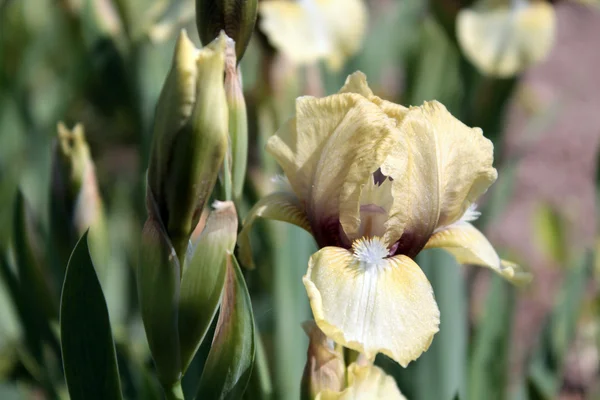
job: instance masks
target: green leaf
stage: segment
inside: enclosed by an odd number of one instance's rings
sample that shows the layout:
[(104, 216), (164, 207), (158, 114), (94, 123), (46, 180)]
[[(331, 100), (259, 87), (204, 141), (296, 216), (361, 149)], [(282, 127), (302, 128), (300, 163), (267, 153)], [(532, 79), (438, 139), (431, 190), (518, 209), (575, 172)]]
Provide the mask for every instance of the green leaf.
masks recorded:
[(214, 339), (204, 368), (196, 398), (201, 399), (238, 399), (242, 397), (251, 375), (255, 356), (255, 342), (254, 321), (250, 297), (244, 279), (237, 261), (232, 254), (227, 259), (227, 272), (221, 307)]
[(57, 317), (57, 305), (48, 285), (41, 263), (40, 257), (36, 257), (35, 249), (42, 244), (34, 242), (35, 236), (32, 230), (31, 217), (24, 197), (21, 191), (19, 191), (16, 198), (14, 214), (14, 234), (13, 238), (15, 254), (18, 268), (19, 281), (21, 286), (21, 290), (25, 292), (32, 293), (36, 308), (44, 312), (45, 317), (53, 319)]
[(540, 204), (535, 208), (534, 219), (534, 225), (535, 233), (533, 236), (539, 250), (551, 260), (564, 264), (568, 259), (569, 250), (568, 245), (566, 228), (567, 224), (563, 217), (549, 205), (545, 204)]
[[(14, 286), (17, 282), (17, 288), (13, 292), (25, 332), (25, 339), (29, 351), (38, 364), (43, 364), (42, 350), (45, 341), (52, 344), (58, 355), (59, 349), (57, 340), (49, 327), (49, 320), (57, 317), (57, 307), (55, 299), (52, 295), (43, 271), (34, 252), (35, 247), (28, 217), (28, 209), (23, 194), (19, 191), (16, 199), (13, 219), (13, 237), (15, 257), (17, 269), (17, 281), (6, 281)], [(8, 279), (11, 274), (6, 265), (3, 267), (4, 277)]]
[(60, 328), (64, 371), (68, 389), (71, 399), (121, 399), (122, 395), (115, 350), (106, 302), (90, 256), (87, 240), (88, 236), (87, 231), (78, 242), (69, 261), (62, 290), (60, 314)]
[(262, 400), (268, 400), (273, 398), (273, 386), (269, 372), (269, 367), (267, 357), (262, 339), (257, 328), (255, 331), (256, 338), (255, 336), (256, 349), (255, 362), (250, 380), (245, 395), (244, 393), (244, 399)]
[(565, 360), (574, 337), (584, 298), (593, 268), (593, 254), (589, 252), (579, 259), (576, 265), (569, 270), (562, 287), (557, 296), (556, 304), (545, 326), (540, 339), (539, 345), (534, 354), (529, 369), (529, 376), (527, 384), (528, 394), (533, 398), (556, 398), (563, 380), (562, 378)]
[(477, 327), (474, 342), (472, 357), (470, 361), (469, 390), (469, 398), (480, 399), (500, 400), (506, 398), (506, 388), (510, 349), (511, 324), (515, 298), (514, 289), (499, 276), (493, 276), (490, 283), (490, 291), (486, 300), (483, 317)]
[(310, 306), (302, 280), (307, 268), (309, 256), (316, 251), (313, 238), (301, 228), (276, 222), (270, 222), (269, 227), (274, 246), (273, 277), (273, 310), (275, 314), (274, 361), (275, 391), (274, 398), (299, 399), (300, 389), (300, 384), (306, 360), (306, 350), (308, 346), (308, 337), (300, 327), (303, 322), (311, 318)]
[(423, 270), (432, 286), (440, 312), (440, 330), (434, 337), (430, 348), (420, 357), (405, 368), (386, 357), (380, 356), (376, 362), (397, 379), (400, 390), (409, 399), (429, 400), (450, 399), (456, 394), (461, 394), (464, 398), (466, 378), (467, 328), (467, 303), (464, 278), (461, 269), (452, 256), (442, 249), (431, 249), (421, 252), (417, 257), (417, 263)]
[(465, 390), (467, 342), (467, 304), (465, 284), (461, 268), (450, 254), (440, 249), (431, 249), (419, 254), (418, 263), (422, 268), (432, 285), (440, 311), (440, 331), (436, 334), (429, 350), (420, 357), (416, 364), (417, 368), (418, 398), (434, 400), (441, 399), (449, 399), (456, 394), (464, 394)]
[(233, 202), (217, 202), (215, 208), (208, 217), (205, 227), (197, 244), (191, 259), (187, 264), (183, 272), (180, 294), (179, 307), (179, 329), (182, 365), (182, 371), (186, 371), (205, 335), (216, 313), (223, 289), (227, 269), (226, 262), (229, 253), (233, 252), (235, 245), (237, 233), (237, 216)]

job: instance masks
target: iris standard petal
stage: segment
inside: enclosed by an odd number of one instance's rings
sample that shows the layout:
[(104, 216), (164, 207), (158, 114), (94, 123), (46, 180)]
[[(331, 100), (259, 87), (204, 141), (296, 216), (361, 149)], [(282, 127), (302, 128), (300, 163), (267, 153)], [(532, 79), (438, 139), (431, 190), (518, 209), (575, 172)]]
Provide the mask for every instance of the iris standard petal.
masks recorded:
[(392, 192), (393, 202), (386, 225), (385, 242), (390, 245), (399, 241), (396, 254), (403, 254), (413, 257), (422, 249), (438, 222), (440, 205), (439, 194), (438, 151), (434, 128), (421, 108), (411, 108), (399, 125), (400, 145), (395, 146), (381, 166), (381, 171), (384, 175), (392, 178)]
[(248, 268), (254, 268), (250, 240), (250, 231), (255, 221), (260, 217), (278, 221), (288, 222), (304, 229), (308, 232), (312, 234), (304, 209), (298, 199), (294, 194), (286, 192), (276, 192), (266, 196), (256, 203), (245, 218), (243, 224), (243, 228), (238, 235), (239, 257), (241, 264)]
[(360, 71), (356, 71), (347, 77), (344, 85), (338, 93), (355, 93), (361, 95), (380, 107), (389, 117), (395, 119), (398, 124), (399, 124), (407, 113), (409, 109), (405, 107), (382, 99), (374, 95), (368, 85), (366, 75)]
[(553, 6), (545, 2), (530, 3), (526, 1), (517, 1), (518, 5), (492, 8), (483, 7), (461, 10), (457, 17), (457, 37), (460, 45), (467, 58), (484, 74), (500, 77), (510, 77), (541, 61), (548, 53), (552, 46), (554, 39), (556, 27), (556, 19)]
[(406, 400), (398, 388), (394, 378), (388, 375), (379, 367), (372, 365), (361, 365), (354, 363), (348, 367), (348, 386), (343, 392), (335, 392), (330, 390), (326, 390), (320, 393), (315, 400)]
[(309, 219), (314, 232), (318, 236), (318, 225), (330, 226), (332, 221), (339, 221), (348, 236), (356, 235), (360, 226), (359, 203), (361, 188), (379, 167), (387, 155), (398, 142), (399, 136), (395, 128), (395, 122), (391, 119), (376, 105), (359, 94), (345, 93), (320, 99), (309, 97), (300, 97), (296, 103), (296, 117), (274, 136), (269, 139), (267, 149), (276, 159), (289, 179), (294, 190), (305, 203)]
[(493, 165), (493, 145), (491, 141), (483, 136), (481, 128), (470, 128), (450, 114), (442, 104), (436, 101), (425, 102), (423, 106), (419, 107), (430, 122), (435, 136), (435, 144), (437, 155), (437, 171), (439, 176), (440, 212), (438, 227), (448, 225), (460, 219), (472, 203), (480, 197), (497, 178), (497, 173)]
[(531, 279), (531, 275), (523, 270), (517, 265), (501, 259), (492, 246), (482, 233), (471, 224), (463, 221), (460, 221), (442, 229), (434, 234), (427, 243), (426, 248), (442, 248), (454, 256), (459, 263), (464, 264), (470, 264), (488, 267), (511, 282), (517, 284), (521, 284), (528, 283)]
[(384, 259), (376, 258), (387, 251), (378, 238), (357, 241), (354, 252), (335, 247), (324, 247), (310, 258), (308, 271), (303, 279), (317, 325), (327, 335), (338, 343), (363, 353), (371, 359), (380, 351), (404, 366), (427, 350), (439, 325), (439, 311), (429, 282), (419, 267), (409, 258), (402, 255)]

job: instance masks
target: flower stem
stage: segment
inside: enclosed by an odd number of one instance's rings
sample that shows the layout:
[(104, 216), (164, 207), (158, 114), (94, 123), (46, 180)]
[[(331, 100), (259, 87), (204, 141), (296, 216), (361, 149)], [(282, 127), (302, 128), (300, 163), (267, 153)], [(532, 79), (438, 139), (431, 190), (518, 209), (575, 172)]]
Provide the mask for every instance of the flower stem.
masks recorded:
[(165, 399), (168, 400), (184, 400), (183, 392), (182, 389), (181, 385), (181, 381), (177, 381), (170, 387), (166, 386), (162, 386), (165, 394)]

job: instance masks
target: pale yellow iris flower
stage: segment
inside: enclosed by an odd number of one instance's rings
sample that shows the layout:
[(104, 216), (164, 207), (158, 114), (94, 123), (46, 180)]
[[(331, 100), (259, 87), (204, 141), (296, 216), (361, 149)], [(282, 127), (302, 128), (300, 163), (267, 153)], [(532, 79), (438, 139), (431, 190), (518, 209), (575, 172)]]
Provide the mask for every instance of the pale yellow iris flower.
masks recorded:
[(406, 400), (399, 390), (393, 377), (389, 376), (380, 368), (372, 364), (366, 365), (360, 365), (356, 363), (352, 363), (347, 370), (347, 385), (342, 391), (338, 392), (326, 389), (318, 394), (314, 400)]
[(543, 1), (513, 0), (485, 0), (479, 2), (477, 7), (462, 10), (458, 13), (456, 26), (458, 42), (465, 55), (483, 74), (498, 77), (511, 77), (542, 61), (548, 54), (554, 41), (556, 26), (556, 19), (554, 8), (549, 4)]
[(426, 102), (423, 106), (407, 108), (375, 97), (368, 86), (364, 74), (357, 72), (350, 76), (338, 94), (323, 98), (299, 97), (296, 103), (296, 115), (268, 141), (267, 150), (274, 156), (289, 180), (293, 193), (274, 193), (261, 200), (248, 215), (238, 240), (242, 262), (251, 263), (249, 251), (249, 229), (257, 216), (295, 223), (312, 233), (320, 249), (310, 259), (307, 273), (303, 279), (316, 322), (321, 330), (336, 342), (373, 358), (378, 353), (383, 353), (405, 366), (428, 348), (439, 326), (439, 312), (430, 283), (413, 259), (424, 248), (443, 247), (461, 263), (485, 266), (513, 282), (527, 278), (515, 265), (501, 260), (486, 238), (470, 223), (476, 216), (472, 205), (498, 177), (493, 165), (493, 146), (479, 128), (469, 128), (456, 119), (438, 101)]
[[(310, 339), (306, 365), (302, 382), (302, 398), (322, 400), (406, 400), (398, 388), (393, 377), (389, 376), (380, 368), (375, 366), (360, 354), (351, 363), (345, 359), (343, 349), (340, 345), (336, 345), (328, 338), (322, 332), (312, 320), (302, 324)], [(346, 368), (346, 361), (350, 364)]]
[(265, 33), (271, 44), (296, 64), (310, 64), (322, 59), (326, 60), (329, 67), (334, 70), (340, 69), (346, 58), (356, 53), (359, 49), (366, 29), (367, 15), (366, 7), (363, 0), (272, 0), (259, 2), (260, 28)]

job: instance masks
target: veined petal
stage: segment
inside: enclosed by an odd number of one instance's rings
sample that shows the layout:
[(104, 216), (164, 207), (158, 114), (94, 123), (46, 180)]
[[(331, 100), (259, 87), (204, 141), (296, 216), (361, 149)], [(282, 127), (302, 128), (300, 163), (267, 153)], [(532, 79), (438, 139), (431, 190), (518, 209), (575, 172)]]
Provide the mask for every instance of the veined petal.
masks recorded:
[(356, 71), (347, 77), (344, 85), (338, 92), (339, 94), (346, 93), (352, 93), (359, 94), (368, 99), (375, 96), (374, 95), (367, 82), (366, 75), (360, 71)]
[(531, 274), (524, 271), (516, 264), (500, 259), (493, 247), (481, 232), (468, 222), (460, 221), (437, 231), (430, 239), (425, 248), (442, 248), (454, 256), (459, 263), (464, 264), (472, 264), (487, 267), (493, 270), (497, 273), (513, 283), (520, 284), (528, 283), (531, 279)]
[(404, 254), (413, 257), (420, 251), (435, 228), (439, 218), (440, 203), (439, 194), (439, 176), (435, 132), (432, 124), (420, 108), (411, 108), (399, 125), (401, 140), (400, 145), (395, 146), (381, 166), (381, 173), (392, 178), (392, 192), (393, 202), (386, 225), (385, 241), (390, 245), (400, 240), (396, 254)]
[(267, 150), (274, 156), (288, 178), (294, 191), (306, 205), (308, 215), (314, 231), (318, 233), (316, 226), (334, 221), (340, 221), (347, 235), (356, 235), (360, 226), (359, 213), (359, 202), (361, 187), (365, 184), (372, 173), (376, 171), (392, 148), (399, 140), (394, 121), (388, 117), (380, 108), (359, 94), (345, 93), (322, 98), (302, 97), (296, 101), (296, 117), (290, 121), (267, 142)]
[(344, 94), (320, 98), (316, 98), (308, 96), (300, 97), (296, 100), (296, 116), (288, 121), (267, 141), (266, 150), (272, 154), (283, 170), (299, 199), (308, 203), (309, 195), (316, 168), (324, 148), (332, 133), (342, 122), (346, 116), (358, 103), (366, 101), (362, 97), (354, 94)]
[(250, 231), (256, 219), (260, 217), (278, 221), (288, 222), (304, 229), (308, 232), (312, 234), (309, 223), (303, 208), (299, 200), (294, 194), (285, 192), (277, 192), (268, 195), (259, 200), (249, 212), (245, 218), (243, 224), (243, 228), (238, 235), (239, 257), (243, 265), (248, 268), (254, 268), (250, 240)]
[(435, 145), (437, 153), (437, 171), (439, 176), (440, 212), (438, 227), (449, 225), (458, 220), (465, 212), (488, 188), (497, 179), (497, 173), (493, 165), (493, 145), (491, 141), (484, 137), (481, 129), (468, 127), (451, 115), (443, 105), (437, 101), (427, 102), (419, 108), (430, 122), (435, 136)]
[(322, 391), (316, 398), (316, 400), (406, 400), (398, 388), (394, 378), (388, 375), (380, 368), (374, 365), (369, 365), (363, 366), (353, 363), (348, 368), (348, 388), (341, 392), (336, 392), (329, 390)]
[(357, 71), (348, 76), (343, 87), (342, 87), (338, 93), (354, 93), (359, 94), (366, 98), (377, 105), (391, 118), (395, 119), (398, 124), (399, 124), (407, 113), (409, 109), (405, 107), (382, 99), (374, 95), (367, 82), (366, 75), (360, 71)]
[(311, 188), (311, 196), (309, 206), (309, 215), (317, 224), (337, 217), (347, 237), (351, 240), (357, 238), (360, 225), (360, 197), (364, 186), (394, 148), (399, 146), (400, 139), (393, 120), (386, 116), (379, 107), (362, 97), (352, 94), (337, 95), (358, 97), (355, 106), (347, 112), (345, 116), (334, 129), (324, 147), (315, 170)]
[(521, 72), (544, 58), (552, 47), (556, 28), (556, 19), (553, 6), (545, 2), (537, 2), (531, 3), (522, 1), (516, 6), (508, 7), (463, 9), (457, 16), (457, 35), (459, 43), (466, 56), (482, 73), (499, 77), (509, 77)]
[(354, 252), (335, 247), (325, 247), (311, 257), (307, 273), (303, 279), (317, 325), (328, 336), (337, 342), (373, 358), (380, 352), (387, 355), (404, 366), (427, 350), (439, 325), (439, 312), (430, 284), (421, 270), (410, 258), (403, 255), (383, 259), (388, 250), (379, 238), (355, 241)]

